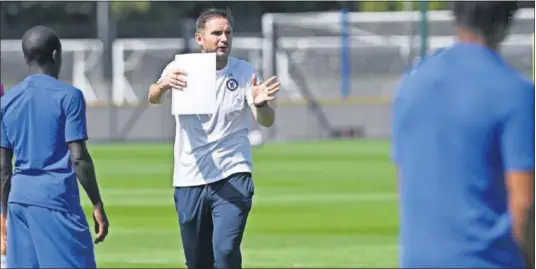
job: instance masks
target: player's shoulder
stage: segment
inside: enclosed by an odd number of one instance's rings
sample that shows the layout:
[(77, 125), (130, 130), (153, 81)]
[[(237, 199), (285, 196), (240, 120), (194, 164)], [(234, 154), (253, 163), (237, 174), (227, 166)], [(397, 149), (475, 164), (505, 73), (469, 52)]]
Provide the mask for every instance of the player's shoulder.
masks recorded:
[(74, 86), (51, 76), (38, 74), (39, 75), (32, 75), (28, 77), (19, 84), (26, 88), (42, 88), (48, 91), (56, 93), (55, 96), (72, 95), (77, 95), (82, 92)]
[(82, 91), (78, 88), (75, 86), (64, 82), (57, 79), (56, 84), (57, 85), (59, 90), (66, 93), (67, 94), (75, 94), (77, 95), (82, 93)]
[(521, 96), (534, 96), (534, 82), (510, 64), (503, 59), (500, 59), (497, 63), (492, 66), (488, 66), (485, 74), (488, 78), (485, 85), (491, 86), (499, 99), (506, 98), (524, 98)]
[(535, 99), (534, 83), (513, 67), (512, 67), (507, 64), (502, 65), (498, 65), (487, 74), (488, 80), (482, 84), (482, 91), (485, 91), (488, 103), (493, 104), (494, 110), (507, 119), (510, 112), (515, 111), (529, 109), (533, 114)]
[(401, 92), (406, 93), (407, 93), (407, 90), (402, 89), (408, 87), (409, 84), (414, 83), (412, 82), (419, 79), (415, 77), (421, 73), (417, 72), (427, 61), (428, 60), (418, 57), (413, 60), (413, 61), (402, 73), (398, 81), (397, 86), (394, 93), (395, 97), (399, 96)]
[(416, 57), (412, 62), (404, 71), (402, 74), (400, 81), (404, 81), (405, 78), (412, 77), (412, 78), (422, 74), (422, 72), (418, 72), (420, 69), (427, 68), (435, 62), (435, 58), (440, 57), (443, 52), (444, 52), (444, 48), (440, 48), (425, 56), (427, 57), (421, 58), (423, 57)]
[(78, 88), (73, 85), (69, 84), (58, 79), (46, 80), (46, 84), (41, 84), (44, 88), (54, 94), (49, 95), (51, 98), (56, 100), (56, 102), (63, 103), (66, 101), (67, 103), (74, 102), (78, 102), (78, 100), (84, 101), (84, 96), (82, 91)]
[(423, 58), (417, 56), (410, 65), (405, 70), (400, 77), (393, 93), (393, 100), (397, 102), (406, 97), (409, 97), (414, 95), (419, 95), (421, 90), (431, 84), (432, 81), (438, 77), (437, 74), (442, 74), (440, 62), (447, 48), (438, 48), (427, 55)]
[(519, 72), (515, 70), (504, 71), (502, 78), (497, 79), (498, 90), (501, 92), (499, 100), (504, 100), (504, 98), (507, 98), (517, 102), (534, 102), (535, 92), (534, 82), (525, 77)]
[(255, 67), (254, 69), (253, 65), (246, 61), (232, 56), (229, 56), (228, 60), (229, 68), (230, 71), (242, 73), (240, 72), (249, 73), (255, 72)]
[(24, 80), (23, 80), (9, 88), (5, 87), (3, 89), (3, 94), (1, 98), (1, 104), (2, 108), (3, 108), (7, 107), (10, 103), (19, 98), (16, 97), (19, 96), (23, 93), (25, 88), (26, 88), (26, 84)]
[(72, 85), (71, 85), (57, 79), (54, 83), (54, 88), (53, 86), (54, 91), (56, 91), (60, 97), (77, 98), (83, 98), (83, 92), (78, 88)]
[(168, 70), (170, 69), (178, 66), (178, 63), (175, 59), (167, 63), (163, 70)]
[(75, 87), (71, 87), (65, 90), (65, 96), (71, 99), (72, 100), (80, 100), (85, 102), (85, 99), (82, 91), (79, 89)]
[(10, 88), (4, 87), (2, 89), (2, 94), (1, 99), (3, 103), (5, 99), (6, 100), (11, 99), (12, 96), (18, 91), (20, 91), (20, 82)]
[(518, 88), (522, 88), (526, 90), (532, 88), (532, 92), (534, 89), (534, 82), (526, 77), (520, 72), (509, 64), (505, 63), (502, 69), (497, 72), (499, 74), (495, 78), (502, 81), (503, 83), (508, 84), (515, 85), (517, 89)]

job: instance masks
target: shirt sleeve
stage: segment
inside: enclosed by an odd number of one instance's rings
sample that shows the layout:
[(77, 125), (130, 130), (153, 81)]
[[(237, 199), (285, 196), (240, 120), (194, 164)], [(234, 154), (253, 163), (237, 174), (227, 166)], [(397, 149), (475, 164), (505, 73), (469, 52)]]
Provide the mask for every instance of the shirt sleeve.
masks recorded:
[(393, 92), (392, 103), (390, 129), (391, 127), (391, 144), (390, 153), (392, 162), (397, 166), (400, 159), (398, 155), (400, 145), (399, 141), (400, 125), (400, 120), (404, 111), (402, 108), (403, 104), (403, 101), (400, 97), (402, 93), (402, 89), (404, 86), (405, 75), (402, 75), (397, 86)]
[[(174, 67), (174, 63), (176, 62), (171, 62), (165, 67), (156, 83), (161, 83), (163, 80), (165, 75), (168, 71)], [(162, 96), (166, 96), (170, 94), (170, 91), (166, 91)]]
[(390, 154), (391, 160), (394, 164), (398, 164), (398, 159), (399, 161), (398, 154), (398, 150), (397, 148), (399, 144), (398, 143), (398, 125), (399, 121), (397, 116), (396, 115), (395, 106), (396, 108), (396, 100), (394, 100), (393, 103), (393, 107), (391, 117), (391, 143)]
[[(0, 120), (1, 121), (0, 126), (1, 131), (0, 142), (0, 147), (10, 149), (12, 150), (13, 148), (10, 142), (9, 141), (6, 130), (6, 127), (3, 120)], [(1, 114), (0, 117), (2, 117)]]
[(167, 71), (169, 67), (169, 63), (164, 69), (161, 74), (156, 83), (161, 83), (163, 80), (164, 76)]
[(157, 79), (157, 83), (163, 82), (162, 81), (165, 75), (168, 71), (174, 67), (175, 63), (175, 61), (170, 62), (172, 63), (167, 64), (165, 68), (163, 70), (158, 80)]
[(66, 117), (65, 130), (65, 137), (66, 143), (81, 140), (86, 140), (88, 139), (86, 119), (86, 106), (84, 97), (81, 91), (77, 90), (72, 94), (68, 98), (66, 103), (65, 112)]
[(521, 94), (516, 93), (513, 97), (512, 102), (508, 102), (507, 114), (502, 123), (500, 137), (500, 143), (501, 155), (504, 167), (508, 171), (528, 171), (534, 169), (535, 153), (535, 118), (534, 114), (535, 108), (535, 101), (534, 84), (526, 85)]

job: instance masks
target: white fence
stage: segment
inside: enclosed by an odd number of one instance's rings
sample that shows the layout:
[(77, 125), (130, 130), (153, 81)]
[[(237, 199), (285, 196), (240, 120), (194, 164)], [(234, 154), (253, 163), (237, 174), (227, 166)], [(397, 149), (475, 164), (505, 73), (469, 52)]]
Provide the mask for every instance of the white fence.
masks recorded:
[[(98, 87), (93, 80), (92, 74), (98, 66), (98, 64), (101, 60), (103, 47), (99, 40), (89, 39), (68, 39), (62, 41), (64, 62), (61, 79), (71, 83), (83, 91), (86, 98), (89, 103), (96, 102), (105, 99), (98, 91)], [(25, 77), (27, 73), (27, 68), (23, 60), (21, 44), (21, 40), (1, 40), (0, 49), (2, 79), (1, 83), (9, 87), (16, 83)]]
[[(293, 100), (301, 99), (300, 93), (289, 68), (290, 61), (309, 68), (313, 66), (321, 66), (317, 73), (310, 74), (321, 81), (317, 83), (322, 90), (338, 92), (337, 86), (329, 87), (338, 80), (338, 74), (335, 70), (339, 63), (337, 52), (342, 43), (337, 35), (340, 27), (340, 13), (334, 12), (304, 14), (266, 14), (263, 18), (264, 38), (253, 37), (249, 38), (236, 37), (233, 42), (233, 55), (248, 61), (263, 73), (271, 74), (272, 53), (275, 53), (277, 74), (283, 85), (282, 98)], [(146, 98), (147, 87), (159, 77), (162, 70), (185, 46), (184, 39), (119, 39), (114, 41), (112, 50), (113, 78), (111, 85), (102, 80), (102, 43), (97, 40), (63, 40), (64, 62), (61, 79), (74, 85), (83, 91), (88, 103), (107, 103), (112, 102), (118, 105), (143, 103)], [(418, 16), (416, 12), (380, 12), (368, 13), (350, 13), (349, 21), (354, 23), (349, 45), (353, 49), (360, 52), (380, 47), (398, 50), (398, 57), (402, 58), (406, 57), (407, 47), (418, 47), (420, 38), (409, 38), (408, 34), (401, 31), (397, 33), (380, 33), (382, 28), (380, 24), (396, 24), (417, 22)], [(27, 75), (27, 68), (22, 59), (21, 40), (1, 40), (0, 48), (2, 83), (9, 88)], [(433, 28), (429, 41), (430, 50), (446, 46), (454, 42), (454, 36), (441, 34), (441, 27), (452, 28), (439, 23), (453, 21), (449, 11), (431, 11), (427, 14), (431, 23), (438, 23), (436, 29), (440, 35), (434, 35)], [(515, 57), (514, 61), (531, 60), (530, 54), (532, 50), (532, 33), (520, 33), (514, 32), (505, 42), (504, 46), (511, 52), (526, 54), (526, 57)], [(276, 38), (277, 52), (274, 51), (274, 33), (270, 31), (274, 23), (288, 28), (295, 27), (299, 29), (306, 27), (331, 31), (333, 36), (301, 36), (283, 35)], [(517, 16), (521, 21), (534, 23), (534, 9), (518, 11)], [(193, 39), (188, 41), (191, 48), (198, 48)], [(385, 89), (374, 86), (374, 90), (381, 94)], [(399, 73), (398, 67), (389, 69), (395, 75)], [(378, 31), (362, 30), (369, 26)], [(366, 74), (365, 70), (358, 70), (358, 75)], [(387, 58), (384, 65), (392, 64)], [(385, 77), (378, 76), (378, 81), (382, 81)], [(311, 55), (323, 57), (319, 58), (310, 57)], [(386, 83), (385, 88), (390, 88)]]

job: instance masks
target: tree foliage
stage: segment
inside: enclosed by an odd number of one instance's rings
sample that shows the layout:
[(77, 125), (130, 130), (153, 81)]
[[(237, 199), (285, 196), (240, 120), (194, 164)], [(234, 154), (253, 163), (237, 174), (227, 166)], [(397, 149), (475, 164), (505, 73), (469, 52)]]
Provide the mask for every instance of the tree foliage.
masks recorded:
[(110, 4), (111, 11), (112, 11), (114, 15), (119, 17), (127, 14), (133, 12), (139, 13), (143, 13), (148, 12), (151, 8), (151, 2), (149, 1), (135, 1), (131, 2), (125, 1), (111, 1)]
[[(411, 1), (359, 1), (358, 3), (359, 11), (366, 11), (370, 12), (379, 11), (400, 11), (407, 10), (407, 3)], [(448, 8), (448, 2), (444, 1), (427, 1), (428, 5), (428, 10), (443, 10)], [(410, 6), (412, 10), (419, 10), (419, 1), (412, 1)]]

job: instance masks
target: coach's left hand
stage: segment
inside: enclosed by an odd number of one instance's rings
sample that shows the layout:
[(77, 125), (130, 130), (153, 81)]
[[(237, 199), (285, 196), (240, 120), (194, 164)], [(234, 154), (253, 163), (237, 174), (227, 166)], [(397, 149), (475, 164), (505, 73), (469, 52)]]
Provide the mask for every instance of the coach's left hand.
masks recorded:
[(261, 105), (267, 102), (275, 99), (275, 94), (279, 91), (280, 87), (280, 82), (277, 81), (275, 76), (273, 76), (268, 79), (262, 84), (258, 84), (257, 77), (254, 72), (252, 80), (252, 91), (253, 101), (255, 105)]

